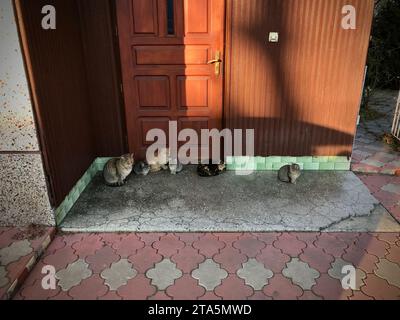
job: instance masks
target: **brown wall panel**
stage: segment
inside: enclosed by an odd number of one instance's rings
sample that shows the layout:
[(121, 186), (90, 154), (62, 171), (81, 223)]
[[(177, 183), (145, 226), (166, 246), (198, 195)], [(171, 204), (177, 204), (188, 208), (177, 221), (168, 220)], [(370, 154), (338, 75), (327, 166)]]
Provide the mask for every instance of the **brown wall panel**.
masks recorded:
[(95, 150), (96, 157), (103, 157), (116, 156), (120, 155), (126, 151), (124, 116), (122, 104), (122, 95), (120, 87), (120, 67), (118, 57), (117, 47), (116, 26), (113, 20), (112, 3), (108, 0), (77, 0), (79, 11), (83, 44), (83, 48), (91, 109), (91, 124), (94, 136)]
[[(121, 118), (121, 107), (119, 99), (119, 85), (113, 45), (113, 26), (111, 22), (112, 13), (108, 0), (85, 1), (71, 0), (16, 0), (21, 39), (23, 44), (42, 149), (53, 198), (52, 205), (58, 206), (97, 156), (120, 155), (124, 150), (123, 131)], [(57, 11), (57, 26), (55, 30), (43, 30), (41, 26), (41, 10), (44, 5), (54, 5)]]
[[(373, 11), (373, 0), (228, 0), (227, 17), (227, 50), (225, 110), (226, 126), (230, 128), (254, 128), (256, 132), (256, 153), (263, 156), (274, 155), (290, 155), (294, 156), (311, 155), (351, 155), (362, 86)], [(341, 29), (342, 7), (348, 4), (355, 6), (357, 13), (357, 30)], [(279, 43), (268, 42), (268, 32), (279, 32)]]

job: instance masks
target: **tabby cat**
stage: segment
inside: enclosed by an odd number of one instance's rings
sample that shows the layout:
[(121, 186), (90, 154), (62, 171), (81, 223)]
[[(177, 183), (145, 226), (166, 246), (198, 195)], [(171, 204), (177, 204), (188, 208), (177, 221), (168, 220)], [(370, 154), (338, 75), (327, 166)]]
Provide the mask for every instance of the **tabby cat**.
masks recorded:
[(213, 164), (213, 160), (209, 160), (208, 164), (206, 164), (200, 163), (197, 168), (197, 172), (199, 176), (204, 177), (210, 177), (219, 175), (221, 173), (226, 170), (226, 166), (224, 162), (222, 161), (218, 163), (220, 164)]
[(120, 157), (110, 159), (106, 164), (103, 170), (103, 176), (105, 181), (108, 186), (121, 186), (125, 183), (126, 179), (132, 171), (134, 163), (134, 159), (133, 154), (127, 154)]
[(297, 164), (292, 164), (290, 165), (286, 165), (280, 168), (279, 172), (278, 173), (278, 178), (280, 181), (289, 183), (296, 184), (297, 179), (299, 178), (301, 174), (301, 170), (299, 165)]

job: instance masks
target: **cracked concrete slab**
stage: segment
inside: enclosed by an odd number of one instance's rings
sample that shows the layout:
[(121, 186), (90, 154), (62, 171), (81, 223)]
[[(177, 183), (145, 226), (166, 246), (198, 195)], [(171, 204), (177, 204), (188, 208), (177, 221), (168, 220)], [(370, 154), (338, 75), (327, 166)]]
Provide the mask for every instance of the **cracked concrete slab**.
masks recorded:
[(160, 172), (143, 177), (132, 175), (125, 186), (118, 188), (110, 188), (103, 184), (101, 174), (97, 175), (81, 196), (61, 226), (63, 231), (78, 232), (109, 232), (126, 231), (159, 232), (256, 231), (391, 231), (396, 232), (400, 231), (400, 226), (379, 203), (353, 172), (322, 172), (310, 171), (304, 172), (296, 185), (292, 185), (278, 182), (276, 172), (256, 172), (248, 176), (235, 175), (235, 172), (227, 172), (220, 176), (209, 178), (198, 177), (193, 166), (188, 166), (178, 175), (171, 175), (167, 172)]

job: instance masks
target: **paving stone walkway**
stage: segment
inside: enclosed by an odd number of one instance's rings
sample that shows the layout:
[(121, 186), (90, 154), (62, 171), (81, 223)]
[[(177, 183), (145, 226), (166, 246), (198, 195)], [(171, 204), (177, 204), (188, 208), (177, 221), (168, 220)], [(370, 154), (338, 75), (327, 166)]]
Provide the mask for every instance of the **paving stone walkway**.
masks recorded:
[(10, 228), (0, 227), (0, 300), (9, 299), (12, 295), (17, 287), (22, 284), (28, 274), (35, 264), (38, 258), (50, 243), (55, 232), (54, 228), (41, 227), (19, 228)]
[[(139, 233), (113, 234), (58, 234), (13, 299), (188, 299), (266, 299), (297, 299), (301, 300), (338, 299), (389, 299), (400, 300), (400, 235), (392, 233), (166, 233)], [(347, 265), (355, 266), (356, 274), (356, 287), (345, 291), (341, 286), (342, 268)], [(55, 267), (56, 286), (55, 290), (43, 290), (42, 285), (42, 268), (48, 264)]]
[(352, 172), (371, 173), (394, 174), (396, 170), (400, 169), (400, 153), (392, 150), (390, 146), (384, 143), (381, 136), (386, 133), (391, 133), (392, 121), (399, 93), (398, 91), (377, 91), (371, 99), (369, 106), (372, 110), (382, 113), (382, 117), (368, 121), (361, 119), (360, 123), (357, 129), (357, 133), (352, 158)]

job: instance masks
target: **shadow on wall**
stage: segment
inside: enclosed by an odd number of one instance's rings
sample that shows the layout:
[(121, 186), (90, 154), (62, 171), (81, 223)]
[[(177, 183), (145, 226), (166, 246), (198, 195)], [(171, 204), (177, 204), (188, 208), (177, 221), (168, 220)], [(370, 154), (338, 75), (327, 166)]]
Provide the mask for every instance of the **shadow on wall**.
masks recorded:
[[(321, 156), (351, 156), (361, 91), (364, 66), (364, 53), (360, 44), (368, 43), (369, 25), (363, 26), (356, 34), (343, 32), (340, 27), (342, 5), (340, 1), (303, 0), (290, 1), (266, 0), (264, 1), (236, 1), (231, 3), (233, 19), (231, 41), (231, 64), (229, 89), (226, 114), (226, 126), (230, 128), (255, 128), (255, 149), (257, 155), (302, 156), (316, 155)], [(364, 21), (368, 21), (369, 7), (357, 0), (352, 0), (360, 9), (360, 14)], [(268, 36), (271, 31), (279, 32), (279, 43), (268, 43)], [(355, 56), (360, 62), (354, 61)]]

